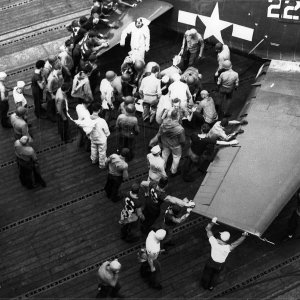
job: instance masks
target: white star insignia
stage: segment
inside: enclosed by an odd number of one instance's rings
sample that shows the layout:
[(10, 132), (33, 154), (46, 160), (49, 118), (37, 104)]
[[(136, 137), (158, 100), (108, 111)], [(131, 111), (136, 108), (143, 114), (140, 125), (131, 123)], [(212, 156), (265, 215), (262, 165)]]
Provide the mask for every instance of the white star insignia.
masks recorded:
[(198, 16), (203, 23), (206, 27), (204, 34), (204, 39), (206, 39), (212, 36), (213, 36), (222, 43), (224, 44), (221, 33), (222, 30), (234, 24), (229, 22), (227, 22), (219, 19), (219, 9), (218, 4), (217, 2), (212, 13), (210, 17), (199, 15)]

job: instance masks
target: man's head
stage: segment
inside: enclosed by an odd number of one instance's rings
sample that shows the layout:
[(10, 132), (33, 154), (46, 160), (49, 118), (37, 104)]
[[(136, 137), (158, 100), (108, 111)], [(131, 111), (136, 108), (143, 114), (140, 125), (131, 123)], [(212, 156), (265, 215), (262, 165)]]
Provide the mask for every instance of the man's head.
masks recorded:
[(198, 33), (196, 29), (195, 28), (191, 28), (189, 31), (189, 35), (193, 38), (197, 36)]
[(128, 73), (124, 73), (123, 75), (122, 73), (121, 80), (124, 82), (129, 82), (131, 78), (129, 74)]
[(21, 106), (17, 107), (16, 111), (16, 115), (19, 117), (24, 117), (27, 111), (26, 108), (22, 107), (24, 106)]
[(178, 98), (174, 98), (176, 99), (172, 99), (172, 107), (175, 109), (179, 109), (181, 102), (182, 101)]
[(220, 232), (220, 237), (223, 242), (227, 242), (230, 238), (230, 233), (227, 231), (223, 231), (225, 232)]
[(151, 148), (151, 153), (156, 156), (159, 156), (161, 152), (161, 149), (159, 145), (157, 145)]
[(55, 55), (51, 55), (48, 57), (48, 61), (52, 66), (57, 60), (57, 56)]
[(94, 114), (95, 113), (99, 113), (101, 109), (101, 104), (97, 102), (96, 102), (94, 103), (93, 103), (91, 107)]
[(83, 16), (81, 18), (80, 16), (79, 23), (81, 25), (82, 25), (86, 23), (88, 19), (86, 18), (88, 17)]
[(141, 72), (143, 71), (145, 66), (145, 62), (142, 60), (138, 60), (140, 59), (136, 60), (134, 64), (134, 68), (137, 72)]
[(117, 77), (115, 76), (117, 76), (115, 72), (110, 70), (111, 71), (107, 71), (105, 75), (106, 79), (111, 82), (112, 81)]
[(201, 127), (201, 131), (203, 134), (207, 134), (210, 130), (210, 126), (207, 124), (203, 124)]
[(129, 103), (131, 104), (126, 105), (125, 109), (127, 114), (134, 114), (136, 110), (135, 105), (133, 103)]
[(25, 82), (23, 81), (18, 81), (17, 84), (17, 88), (19, 93), (23, 93), (24, 88), (25, 86)]
[(223, 50), (223, 44), (219, 42), (217, 43), (216, 43), (215, 47), (215, 51), (219, 53), (220, 52)]
[(126, 159), (128, 158), (130, 154), (130, 150), (127, 148), (122, 148), (120, 155)]
[(71, 39), (69, 39), (65, 41), (65, 45), (66, 49), (70, 51), (71, 50), (72, 50), (74, 45)]
[(138, 195), (140, 189), (140, 185), (137, 183), (133, 183), (131, 187), (131, 190), (130, 190), (133, 194)]
[(160, 178), (160, 179), (158, 183), (158, 186), (163, 189), (168, 185), (168, 178), (167, 177), (164, 177)]
[(0, 72), (0, 81), (5, 81), (6, 77), (7, 79), (7, 74), (4, 72)]
[(29, 137), (27, 136), (22, 136), (19, 140), (21, 144), (25, 146), (26, 145), (27, 145), (29, 141)]
[(111, 262), (110, 263), (108, 266), (110, 270), (113, 274), (117, 274), (119, 273), (121, 269), (121, 265), (117, 259), (116, 259)]
[(169, 209), (173, 212), (174, 216), (178, 216), (181, 211), (181, 207), (179, 206), (180, 205), (175, 204), (171, 205)]
[(93, 69), (92, 65), (88, 63), (86, 64), (85, 64), (82, 71), (86, 74), (89, 75)]
[(93, 0), (93, 5), (97, 7), (99, 7), (101, 4), (102, 0)]
[(126, 96), (124, 100), (124, 102), (125, 106), (129, 104), (133, 104), (134, 102), (134, 98), (131, 96)]
[(161, 241), (165, 238), (166, 234), (166, 230), (162, 229), (160, 229), (156, 231), (155, 234), (155, 238), (159, 241)]
[(232, 64), (230, 60), (225, 60), (222, 64), (222, 68), (226, 70), (228, 70), (232, 68)]
[(71, 88), (71, 84), (67, 83), (64, 82), (61, 87), (61, 91), (65, 93), (67, 93)]
[(202, 99), (208, 98), (209, 94), (207, 90), (202, 90), (200, 94)]
[(143, 26), (143, 22), (142, 18), (138, 18), (137, 20), (136, 18), (135, 25), (137, 28), (141, 28)]
[(229, 122), (227, 118), (223, 118), (220, 123), (220, 124), (222, 127), (226, 127), (228, 125), (228, 121)]
[(45, 61), (43, 60), (38, 60), (36, 63), (35, 67), (37, 68), (35, 69), (40, 69), (44, 68), (45, 64)]

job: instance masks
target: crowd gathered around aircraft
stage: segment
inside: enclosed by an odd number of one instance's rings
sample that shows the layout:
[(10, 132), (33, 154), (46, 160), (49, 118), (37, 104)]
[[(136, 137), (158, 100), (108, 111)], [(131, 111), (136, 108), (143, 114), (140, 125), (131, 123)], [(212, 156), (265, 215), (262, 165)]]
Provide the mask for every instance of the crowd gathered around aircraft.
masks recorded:
[[(99, 24), (116, 29), (116, 24), (110, 22), (107, 15), (116, 9), (116, 2), (94, 0), (90, 18), (82, 17), (78, 20), (74, 20), (67, 28), (71, 35), (65, 42), (58, 54), (49, 56), (47, 60), (37, 60), (31, 82), (32, 96), (34, 100), (34, 111), (36, 118), (47, 119), (51, 122), (57, 122), (61, 139), (66, 143), (70, 142), (69, 127), (70, 122), (75, 122), (79, 133), (79, 145), (89, 148), (91, 163), (99, 165), (100, 170), (109, 170), (105, 190), (108, 198), (114, 202), (122, 200), (125, 204), (120, 216), (121, 238), (129, 243), (139, 241), (140, 231), (147, 236), (145, 248), (140, 249), (141, 275), (147, 280), (152, 288), (161, 289), (160, 274), (159, 253), (172, 245), (172, 234), (174, 227), (188, 218), (196, 203), (187, 199), (180, 199), (165, 193), (169, 177), (182, 176), (182, 180), (189, 182), (195, 180), (200, 172), (205, 173), (205, 169), (216, 153), (216, 145), (230, 146), (238, 144), (236, 136), (244, 132), (241, 128), (229, 134), (226, 130), (227, 125), (247, 125), (247, 120), (230, 120), (232, 96), (239, 85), (239, 74), (233, 70), (228, 46), (221, 43), (216, 44), (218, 67), (214, 75), (221, 101), (217, 106), (209, 92), (202, 87), (202, 77), (197, 67), (204, 50), (204, 40), (194, 27), (185, 32), (179, 54), (174, 57), (172, 66), (162, 71), (157, 62), (147, 61), (150, 47), (150, 22), (144, 18), (138, 18), (122, 31), (120, 45), (125, 46), (126, 37), (130, 36), (130, 51), (125, 58), (118, 75), (113, 71), (107, 71), (105, 77), (101, 76), (100, 50), (109, 46), (109, 39), (98, 31)], [(15, 152), (18, 164), (20, 182), (29, 190), (39, 185), (45, 187), (46, 183), (42, 178), (36, 153), (32, 145), (33, 140), (27, 118), (28, 105), (24, 93), (25, 81), (18, 81), (13, 90), (15, 112), (9, 116), (8, 94), (5, 85), (6, 73), (0, 71), (1, 123), (4, 128), (12, 128), (15, 136)], [(148, 178), (139, 184), (134, 183), (129, 192), (121, 196), (119, 190), (122, 182), (128, 178), (128, 170), (135, 153), (135, 141), (140, 131), (137, 114), (141, 115), (143, 125), (157, 123), (159, 127), (157, 134), (151, 138), (147, 158), (149, 169)], [(211, 258), (207, 263), (203, 272), (202, 285), (205, 289), (213, 290), (217, 274), (221, 271), (228, 254), (246, 238), (246, 232), (238, 240), (229, 244), (230, 235), (227, 231), (220, 233), (220, 238), (216, 239), (211, 229), (218, 219), (214, 218), (206, 228), (207, 233), (212, 249)], [(98, 297), (119, 295), (120, 286), (118, 280), (121, 263), (115, 260), (105, 262), (98, 270), (99, 283), (98, 290)], [(116, 130), (118, 137), (118, 152), (106, 157), (108, 138), (112, 130)], [(161, 214), (161, 206), (166, 201), (169, 205), (164, 213), (163, 224), (156, 230), (152, 227)], [(185, 144), (189, 144), (187, 155), (180, 169), (179, 165)], [(71, 116), (69, 103), (76, 103), (77, 119)], [(172, 164), (170, 170), (166, 170), (166, 164), (171, 154)], [(118, 1), (117, 5), (134, 6), (123, 1)], [(140, 198), (141, 190), (145, 195), (145, 203)], [(187, 128), (191, 133), (190, 137), (186, 138), (185, 132)]]

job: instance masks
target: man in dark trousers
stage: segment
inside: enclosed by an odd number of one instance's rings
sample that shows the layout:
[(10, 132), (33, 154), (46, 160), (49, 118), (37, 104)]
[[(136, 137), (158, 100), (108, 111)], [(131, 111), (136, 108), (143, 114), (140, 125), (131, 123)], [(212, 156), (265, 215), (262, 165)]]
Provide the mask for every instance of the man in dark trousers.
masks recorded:
[(176, 197), (171, 196), (166, 193), (166, 189), (168, 182), (168, 178), (163, 177), (157, 182), (149, 182), (149, 195), (146, 199), (145, 206), (143, 212), (145, 219), (142, 223), (142, 229), (141, 227), (143, 233), (148, 233), (160, 214), (161, 207), (162, 203), (166, 202), (179, 205), (181, 207), (194, 207), (196, 203), (190, 201), (186, 198), (182, 200)]
[(99, 282), (98, 287), (98, 293), (96, 297), (97, 298), (123, 298), (123, 296), (118, 291), (122, 288), (121, 287), (119, 283), (119, 273), (121, 269), (121, 265), (117, 259), (116, 259), (112, 261), (106, 261), (99, 267), (98, 272), (98, 278)]
[(116, 154), (113, 154), (108, 157), (106, 161), (106, 167), (107, 165), (109, 170), (106, 184), (104, 188), (107, 196), (111, 201), (116, 202), (120, 200), (121, 200), (121, 198), (119, 194), (119, 189), (121, 185), (124, 180), (128, 179), (128, 165), (126, 162), (127, 157), (128, 159), (129, 152), (130, 152), (128, 148), (123, 148), (121, 151), (120, 155)]
[(135, 136), (137, 136), (139, 132), (139, 129), (137, 117), (135, 116), (135, 112), (136, 110), (134, 104), (128, 104), (125, 109), (127, 113), (123, 114), (120, 114), (117, 119), (116, 124), (116, 128), (118, 129), (119, 133), (118, 145), (118, 149), (126, 148), (130, 149), (129, 160), (133, 159), (134, 155)]
[(17, 162), (19, 170), (19, 177), (22, 184), (29, 189), (36, 187), (39, 183), (42, 187), (46, 187), (46, 183), (41, 176), (37, 156), (35, 151), (29, 144), (29, 136), (22, 136), (20, 139), (16, 140), (14, 145)]
[(217, 282), (218, 276), (224, 267), (226, 259), (230, 252), (231, 252), (244, 241), (248, 233), (244, 232), (240, 238), (234, 242), (230, 244), (228, 242), (230, 238), (230, 234), (228, 231), (220, 232), (220, 239), (215, 238), (212, 232), (212, 227), (217, 223), (217, 219), (215, 216), (210, 223), (206, 226), (206, 230), (209, 241), (211, 245), (211, 255), (206, 264), (204, 268), (201, 280), (202, 287), (211, 291), (213, 290)]
[(121, 216), (119, 222), (121, 225), (121, 238), (127, 242), (135, 242), (139, 240), (138, 228), (139, 226), (139, 219), (144, 220), (144, 216), (143, 216), (141, 208), (142, 204), (139, 198), (139, 191), (140, 187), (138, 183), (134, 183), (131, 187), (130, 191), (125, 195), (124, 200), (124, 207), (121, 212)]

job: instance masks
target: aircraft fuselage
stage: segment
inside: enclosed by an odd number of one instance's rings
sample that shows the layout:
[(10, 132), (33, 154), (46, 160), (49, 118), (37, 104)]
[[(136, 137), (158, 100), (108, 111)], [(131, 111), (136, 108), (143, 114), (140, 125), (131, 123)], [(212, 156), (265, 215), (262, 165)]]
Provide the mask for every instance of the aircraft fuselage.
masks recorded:
[(162, 20), (165, 26), (177, 31), (182, 32), (194, 26), (203, 36), (206, 41), (213, 43), (220, 42), (228, 44), (232, 48), (234, 48), (246, 53), (251, 53), (264, 58), (300, 61), (300, 1), (288, 0), (221, 0), (217, 1), (207, 0), (164, 0), (170, 3), (175, 7), (168, 13), (169, 17)]

